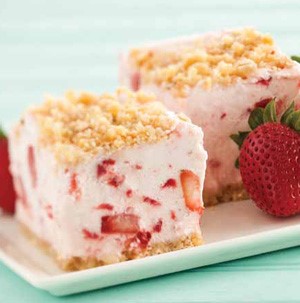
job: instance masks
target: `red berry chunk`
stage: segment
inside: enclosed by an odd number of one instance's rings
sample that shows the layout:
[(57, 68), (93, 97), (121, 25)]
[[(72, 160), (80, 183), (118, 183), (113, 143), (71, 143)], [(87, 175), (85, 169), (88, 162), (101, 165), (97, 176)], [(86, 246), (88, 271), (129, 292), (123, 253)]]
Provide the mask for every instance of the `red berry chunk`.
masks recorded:
[(45, 208), (47, 215), (49, 219), (53, 219), (53, 210), (52, 205), (49, 205), (49, 204), (45, 206)]
[(101, 220), (101, 232), (104, 233), (121, 233), (126, 234), (135, 233), (139, 231), (139, 217), (135, 215), (122, 213), (123, 214), (119, 214), (110, 216), (103, 216)]
[(79, 199), (80, 201), (81, 195), (81, 191), (78, 185), (77, 174), (75, 173), (74, 172), (71, 176), (70, 184), (69, 189), (69, 194), (74, 196), (78, 202)]
[(269, 86), (272, 79), (272, 77), (267, 78), (269, 79), (263, 79), (263, 78), (257, 81), (256, 84), (259, 84), (265, 86)]
[(102, 165), (99, 164), (97, 167), (97, 176), (98, 178), (106, 174), (107, 173), (107, 169)]
[(168, 188), (172, 187), (170, 188), (174, 188), (178, 185), (177, 184), (175, 179), (168, 179), (162, 186), (162, 188)]
[(35, 189), (37, 182), (37, 174), (35, 160), (35, 152), (33, 146), (29, 146), (28, 149), (28, 162), (31, 179), (32, 188), (33, 186)]
[(136, 241), (141, 248), (144, 249), (146, 248), (148, 244), (151, 239), (152, 236), (150, 232), (146, 231), (139, 231), (136, 235), (135, 240), (136, 238)]
[(137, 73), (134, 73), (131, 77), (131, 87), (133, 91), (137, 91), (139, 89), (140, 85), (140, 75), (137, 71)]
[(176, 220), (176, 214), (174, 210), (171, 210), (170, 215), (170, 216), (172, 220)]
[(162, 219), (159, 219), (158, 221), (153, 228), (153, 231), (159, 233), (161, 231), (163, 222), (162, 223)]
[(201, 204), (200, 186), (200, 182), (199, 178), (196, 174), (189, 170), (183, 170), (180, 175), (180, 177), (185, 203), (188, 208), (193, 211), (198, 211), (201, 215), (203, 211), (202, 202)]
[(95, 240), (99, 239), (99, 235), (96, 233), (90, 231), (86, 229), (82, 229), (82, 232), (85, 239)]
[(102, 203), (95, 207), (95, 209), (100, 210), (110, 210), (110, 211), (114, 209), (113, 205), (106, 203)]
[(133, 193), (134, 192), (130, 189), (126, 191), (126, 195), (128, 198), (132, 197)]
[(147, 203), (154, 206), (160, 206), (161, 204), (160, 202), (149, 197), (143, 197), (143, 202)]
[(115, 164), (115, 160), (111, 159), (105, 159), (107, 160), (103, 160), (102, 164), (105, 166), (114, 165)]
[(124, 182), (125, 178), (125, 176), (121, 175), (116, 175), (112, 177), (108, 180), (108, 184), (112, 186), (117, 188), (118, 187)]
[(254, 107), (256, 108), (260, 107), (261, 108), (265, 108), (270, 101), (272, 101), (273, 98), (266, 98), (264, 99), (259, 101), (255, 103)]

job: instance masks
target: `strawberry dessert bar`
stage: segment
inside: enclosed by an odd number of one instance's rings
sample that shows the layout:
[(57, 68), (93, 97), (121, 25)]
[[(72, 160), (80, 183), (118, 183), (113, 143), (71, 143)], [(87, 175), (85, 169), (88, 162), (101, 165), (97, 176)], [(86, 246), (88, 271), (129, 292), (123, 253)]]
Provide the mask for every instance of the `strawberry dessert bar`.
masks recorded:
[(199, 221), (203, 211), (202, 192), (205, 174), (207, 154), (203, 147), (203, 135), (201, 129), (193, 124), (185, 116), (167, 111), (161, 103), (155, 101), (153, 95), (132, 92), (125, 89), (119, 89), (115, 94), (98, 96), (86, 93), (79, 94), (69, 93), (62, 99), (49, 98), (41, 105), (28, 110), (10, 134), (10, 146), (11, 170), (17, 192), (16, 218), (32, 237), (54, 254), (62, 268), (69, 270), (76, 270), (128, 260), (198, 245), (202, 244), (202, 239)]
[(299, 94), (300, 80), (300, 65), (279, 51), (270, 36), (260, 33), (253, 29), (244, 28), (200, 35), (151, 44), (129, 50), (121, 56), (120, 71), (120, 81), (135, 90), (141, 89), (155, 94), (170, 110), (182, 112), (191, 118), (192, 122), (202, 127), (204, 134), (204, 145), (208, 153), (208, 160), (204, 190), (204, 200), (206, 205), (245, 198), (246, 194), (242, 184), (239, 171), (235, 166), (235, 161), (238, 156), (238, 148), (229, 136), (239, 130), (248, 130), (247, 120), (251, 111), (257, 107), (264, 107), (272, 98), (276, 97), (278, 111), (282, 112), (289, 102)]

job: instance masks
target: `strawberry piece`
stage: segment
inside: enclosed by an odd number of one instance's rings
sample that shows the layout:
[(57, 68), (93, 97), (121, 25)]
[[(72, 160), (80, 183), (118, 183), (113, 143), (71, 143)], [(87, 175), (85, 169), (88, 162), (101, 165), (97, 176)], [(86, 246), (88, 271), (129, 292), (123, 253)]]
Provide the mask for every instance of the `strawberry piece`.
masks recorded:
[(140, 231), (136, 234), (135, 239), (135, 240), (140, 247), (140, 248), (145, 249), (148, 245), (148, 244), (152, 237), (151, 233), (147, 231)]
[(95, 207), (95, 209), (100, 210), (107, 210), (112, 211), (114, 209), (113, 205), (106, 203), (102, 203)]
[(70, 181), (69, 192), (69, 194), (74, 196), (77, 201), (79, 201), (81, 197), (81, 191), (78, 185), (77, 175), (76, 173), (72, 173)]
[(30, 171), (31, 181), (32, 187), (35, 188), (37, 183), (37, 173), (35, 161), (35, 152), (33, 146), (29, 146), (28, 148), (27, 155), (29, 171)]
[(129, 188), (126, 192), (126, 196), (129, 198), (131, 198), (133, 194), (133, 191), (130, 189)]
[(269, 86), (272, 79), (272, 77), (267, 78), (269, 79), (264, 79), (262, 78), (255, 83), (258, 84), (265, 86)]
[(149, 197), (143, 197), (143, 202), (147, 203), (154, 206), (160, 206), (161, 204), (160, 202)]
[(162, 223), (162, 219), (159, 219), (157, 223), (154, 225), (153, 230), (155, 232), (159, 233), (161, 231), (163, 222)]
[(201, 204), (200, 184), (200, 180), (198, 176), (196, 174), (189, 170), (182, 170), (180, 176), (180, 177), (183, 193), (184, 198), (186, 206), (192, 211), (198, 211), (201, 215), (203, 211), (202, 202)]
[(125, 176), (123, 175), (115, 175), (113, 176), (108, 180), (108, 184), (112, 186), (117, 188), (118, 187), (125, 181)]
[(53, 210), (52, 205), (49, 204), (45, 206), (45, 208), (47, 215), (49, 219), (53, 219)]
[(176, 220), (176, 214), (174, 210), (171, 210), (170, 212), (170, 216), (172, 220)]
[(102, 165), (99, 164), (97, 167), (97, 177), (99, 178), (107, 173), (107, 169)]
[(114, 165), (115, 164), (115, 160), (111, 159), (105, 159), (107, 160), (103, 160), (102, 164), (105, 166)]
[(269, 102), (270, 103), (272, 100), (272, 98), (266, 98), (264, 99), (259, 101), (254, 104), (254, 108), (265, 108)]
[(13, 180), (9, 170), (9, 163), (8, 145), (8, 141), (2, 130), (0, 128), (0, 178), (1, 182), (0, 191), (0, 208), (5, 212), (10, 213), (14, 213), (15, 209), (15, 205), (16, 195), (13, 184)]
[(267, 123), (258, 127), (252, 132), (248, 136), (243, 143), (240, 155), (240, 171), (244, 185), (250, 196), (259, 208), (272, 215), (284, 217), (296, 214), (300, 212), (300, 191), (299, 187), (300, 165), (300, 135), (296, 131), (285, 125), (277, 123)]
[(99, 235), (97, 233), (93, 232), (90, 231), (86, 229), (82, 229), (82, 232), (85, 239), (95, 240), (99, 239)]
[(108, 234), (119, 233), (126, 234), (135, 233), (139, 231), (139, 217), (135, 215), (122, 213), (123, 214), (119, 214), (110, 216), (103, 216), (101, 220), (101, 232), (104, 233), (110, 233)]
[(163, 189), (168, 188), (174, 188), (178, 185), (177, 184), (175, 179), (168, 179), (162, 186)]
[(133, 91), (137, 91), (140, 87), (140, 74), (137, 72), (135, 73), (131, 76), (131, 87)]

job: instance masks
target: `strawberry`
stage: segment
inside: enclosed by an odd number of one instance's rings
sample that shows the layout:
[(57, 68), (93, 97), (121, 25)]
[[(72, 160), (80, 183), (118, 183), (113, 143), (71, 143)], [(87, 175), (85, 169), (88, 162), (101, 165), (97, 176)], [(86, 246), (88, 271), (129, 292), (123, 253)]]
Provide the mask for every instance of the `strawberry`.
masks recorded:
[(13, 180), (11, 175), (9, 171), (9, 161), (8, 146), (8, 142), (7, 138), (2, 130), (0, 128), (0, 178), (1, 182), (0, 191), (0, 208), (5, 212), (10, 213), (14, 213), (16, 196), (13, 184)]
[(237, 165), (239, 165), (241, 176), (245, 187), (251, 198), (260, 209), (272, 215), (280, 217), (286, 217), (300, 213), (300, 190), (299, 186), (300, 170), (300, 110), (294, 111), (294, 101), (283, 114), (279, 123), (277, 120), (275, 100), (271, 100), (265, 108), (256, 108), (251, 114), (248, 121), (250, 127), (252, 131), (248, 132), (241, 132), (230, 137), (240, 146), (240, 156)]
[(204, 210), (202, 206), (201, 200), (200, 189), (200, 182), (199, 178), (196, 174), (189, 170), (182, 170), (180, 175), (181, 187), (182, 185), (183, 194), (186, 206), (192, 211), (196, 211), (202, 214), (203, 210)]
[(122, 213), (123, 214), (119, 214), (108, 216), (103, 216), (101, 222), (101, 232), (110, 234), (115, 233), (121, 233), (126, 234), (135, 233), (139, 231), (139, 217), (135, 215)]

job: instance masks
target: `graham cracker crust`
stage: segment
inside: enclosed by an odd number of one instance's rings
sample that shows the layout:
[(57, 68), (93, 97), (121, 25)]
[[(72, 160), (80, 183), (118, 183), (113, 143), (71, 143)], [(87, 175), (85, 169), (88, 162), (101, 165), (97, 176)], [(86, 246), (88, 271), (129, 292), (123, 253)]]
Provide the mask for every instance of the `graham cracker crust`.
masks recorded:
[(49, 243), (45, 241), (40, 238), (25, 225), (20, 222), (21, 229), (24, 234), (31, 242), (53, 258), (54, 258), (60, 268), (66, 271), (73, 271), (82, 270), (95, 267), (136, 259), (160, 254), (182, 249), (190, 247), (194, 247), (203, 244), (203, 241), (201, 235), (194, 233), (182, 238), (172, 242), (167, 242), (157, 243), (147, 247), (145, 250), (141, 251), (123, 251), (121, 257), (117, 258), (112, 258), (109, 260), (102, 260), (95, 257), (72, 257), (67, 259), (63, 259), (59, 257), (58, 253), (53, 249)]
[(244, 200), (249, 198), (248, 194), (245, 189), (242, 183), (238, 183), (240, 184), (234, 184), (228, 185), (224, 187), (216, 194), (211, 194), (204, 191), (203, 195), (204, 199), (204, 203), (206, 207), (215, 205), (221, 203), (235, 201), (239, 201)]

